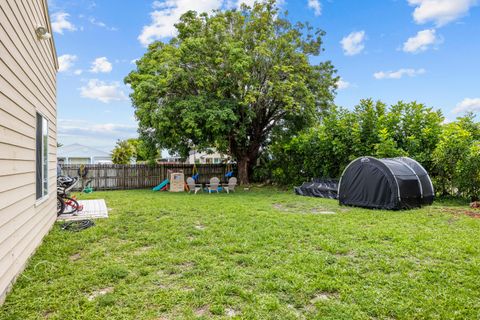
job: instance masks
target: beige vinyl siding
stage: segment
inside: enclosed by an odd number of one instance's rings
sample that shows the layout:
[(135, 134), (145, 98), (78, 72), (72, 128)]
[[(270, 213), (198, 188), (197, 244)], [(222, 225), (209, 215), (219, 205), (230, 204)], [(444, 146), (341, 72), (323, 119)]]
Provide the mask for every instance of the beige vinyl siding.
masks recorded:
[[(56, 117), (56, 78), (57, 62), (53, 40), (38, 40), (35, 33), (36, 27), (40, 25), (50, 28), (45, 0), (1, 0), (0, 5), (0, 305), (9, 288), (54, 222), (56, 217), (56, 136), (57, 132)], [(48, 120), (48, 177), (49, 195), (40, 201), (36, 201), (36, 165), (35, 161), (36, 135), (36, 115), (37, 111)]]

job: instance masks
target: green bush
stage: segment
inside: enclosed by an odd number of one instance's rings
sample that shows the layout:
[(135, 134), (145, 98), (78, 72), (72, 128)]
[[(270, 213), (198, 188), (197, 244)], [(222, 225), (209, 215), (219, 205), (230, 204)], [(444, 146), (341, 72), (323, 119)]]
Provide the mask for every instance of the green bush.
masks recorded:
[(444, 196), (449, 195), (458, 194), (458, 173), (457, 168), (460, 162), (464, 161), (469, 148), (472, 142), (472, 137), (469, 131), (466, 130), (461, 127), (460, 123), (455, 122), (444, 125), (443, 130), (440, 136), (440, 140), (434, 152), (435, 180), (437, 192)]
[(480, 198), (480, 142), (476, 141), (473, 145), (471, 145), (464, 157), (458, 162), (456, 170), (457, 170), (457, 176), (458, 190), (461, 195), (470, 197), (472, 201), (478, 201)]
[(382, 158), (404, 156), (408, 156), (420, 162), (430, 174), (438, 195), (445, 196), (457, 196), (474, 199), (480, 198), (480, 127), (472, 113), (445, 125), (442, 113), (415, 102), (406, 103), (400, 102), (388, 108), (381, 101), (361, 100), (352, 111), (341, 108), (335, 108), (323, 117), (317, 125), (289, 139), (280, 139), (271, 145), (268, 151), (268, 160), (254, 170), (260, 172), (259, 177), (266, 177), (270, 173), (269, 179), (279, 184), (288, 185), (296, 185), (315, 177), (339, 178), (343, 170), (349, 162), (360, 156), (373, 156)]
[(314, 177), (325, 177), (338, 178), (347, 164), (356, 158), (362, 156), (392, 157), (403, 156), (410, 156), (421, 162), (430, 172), (433, 168), (433, 152), (440, 139), (439, 135), (442, 131), (442, 123), (444, 119), (441, 113), (416, 102), (408, 103), (400, 102), (388, 108), (381, 101), (363, 100), (351, 111), (341, 108), (333, 109), (329, 114), (325, 115), (318, 125), (286, 141), (279, 141), (270, 147), (272, 177), (275, 182), (282, 184), (296, 184)]

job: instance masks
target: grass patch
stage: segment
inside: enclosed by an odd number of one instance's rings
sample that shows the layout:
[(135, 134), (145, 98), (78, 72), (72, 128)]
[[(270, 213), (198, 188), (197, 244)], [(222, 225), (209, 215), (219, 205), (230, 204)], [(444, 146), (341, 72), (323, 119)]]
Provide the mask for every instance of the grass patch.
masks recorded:
[(419, 210), (397, 212), (340, 207), (332, 200), (301, 197), (271, 189), (261, 189), (227, 195), (155, 193), (147, 190), (106, 192), (96, 192), (82, 198), (104, 198), (112, 211), (108, 220), (98, 220), (95, 227), (78, 233), (63, 232), (58, 225), (48, 235), (0, 309), (0, 319), (229, 319), (478, 319), (480, 315), (480, 221), (461, 213), (469, 208), (449, 202), (447, 211), (441, 202)]

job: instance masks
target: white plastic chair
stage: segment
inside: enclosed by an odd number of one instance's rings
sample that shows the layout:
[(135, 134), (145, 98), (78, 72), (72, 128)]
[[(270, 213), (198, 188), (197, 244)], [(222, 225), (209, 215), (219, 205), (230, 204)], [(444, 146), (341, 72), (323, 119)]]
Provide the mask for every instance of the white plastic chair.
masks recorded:
[(232, 177), (228, 180), (228, 184), (225, 184), (224, 183), (223, 188), (228, 194), (231, 190), (233, 192), (235, 191), (235, 187), (237, 184), (237, 179), (236, 177)]
[(214, 177), (210, 179), (210, 183), (206, 185), (209, 193), (214, 192), (215, 192), (219, 193), (220, 179), (216, 177)]
[(189, 192), (190, 194), (193, 190), (196, 195), (197, 192), (202, 190), (202, 185), (200, 184), (196, 184), (194, 179), (192, 177), (188, 177), (190, 178), (187, 178), (187, 184), (189, 188)]

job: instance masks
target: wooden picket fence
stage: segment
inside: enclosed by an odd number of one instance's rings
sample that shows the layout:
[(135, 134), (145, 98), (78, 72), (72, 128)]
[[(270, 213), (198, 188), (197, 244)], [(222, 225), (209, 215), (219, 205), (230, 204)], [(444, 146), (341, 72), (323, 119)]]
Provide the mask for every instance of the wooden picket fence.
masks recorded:
[[(87, 170), (87, 175), (77, 189), (81, 189), (87, 181), (91, 181), (90, 186), (97, 190), (122, 190), (151, 188), (158, 185), (163, 181), (168, 178), (170, 173), (175, 172), (183, 172), (186, 178), (192, 176), (194, 166), (189, 164), (162, 164), (150, 165), (144, 164), (126, 165), (104, 164), (96, 164), (94, 165), (84, 165)], [(216, 177), (220, 178), (222, 182), (226, 179), (225, 175), (231, 168), (224, 164), (205, 164), (203, 165), (197, 164), (197, 168), (199, 175), (199, 179), (198, 183), (208, 183), (211, 177)], [(79, 176), (79, 170), (82, 165), (62, 165), (62, 175)]]

